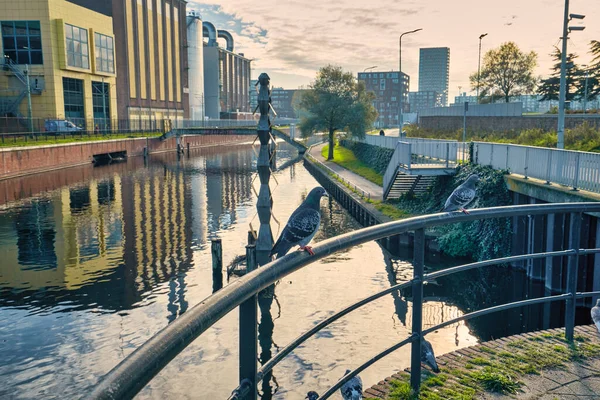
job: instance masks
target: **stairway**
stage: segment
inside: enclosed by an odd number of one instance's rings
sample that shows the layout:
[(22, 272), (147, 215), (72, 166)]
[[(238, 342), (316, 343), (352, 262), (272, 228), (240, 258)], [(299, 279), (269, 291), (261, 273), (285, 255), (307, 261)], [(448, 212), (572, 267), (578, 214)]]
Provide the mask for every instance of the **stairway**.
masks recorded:
[(400, 197), (407, 194), (413, 194), (418, 195), (428, 190), (430, 186), (434, 183), (436, 178), (435, 176), (413, 175), (409, 175), (397, 172), (391, 187), (385, 196), (385, 199), (392, 199)]
[[(28, 126), (28, 122), (23, 114), (19, 110), (20, 105), (27, 96), (27, 77), (23, 71), (9, 58), (4, 58), (4, 62), (1, 64), (3, 70), (13, 74), (21, 83), (23, 85), (23, 89), (19, 90), (15, 89), (19, 94), (16, 96), (12, 96), (0, 97), (0, 116), (9, 115), (16, 117), (21, 125)], [(30, 87), (30, 93), (33, 95), (42, 95), (42, 90), (34, 87)]]

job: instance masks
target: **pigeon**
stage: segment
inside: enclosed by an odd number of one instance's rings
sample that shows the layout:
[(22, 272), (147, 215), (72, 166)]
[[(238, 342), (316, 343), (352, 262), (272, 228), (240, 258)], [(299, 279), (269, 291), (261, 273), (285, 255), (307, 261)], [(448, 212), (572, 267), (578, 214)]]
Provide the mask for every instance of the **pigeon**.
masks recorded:
[(591, 308), (591, 317), (599, 332), (600, 334), (600, 299), (598, 299), (595, 306)]
[(468, 211), (464, 208), (475, 198), (476, 194), (475, 184), (478, 182), (479, 178), (478, 174), (471, 174), (464, 183), (457, 187), (448, 198), (445, 203), (444, 208), (440, 211), (446, 212), (455, 211), (457, 210), (468, 214)]
[[(340, 390), (344, 400), (363, 400), (362, 389), (363, 388), (361, 379), (359, 376), (355, 376), (345, 383), (342, 386)], [(352, 370), (347, 369), (345, 375), (349, 374)]]
[(309, 391), (306, 396), (305, 399), (312, 400), (317, 400), (319, 397), (318, 393), (314, 391)]
[(306, 251), (311, 255), (315, 255), (311, 247), (306, 245), (312, 240), (320, 225), (321, 216), (320, 215), (320, 201), (321, 197), (329, 197), (324, 188), (318, 186), (311, 190), (305, 200), (292, 214), (271, 252), (270, 257), (274, 255), (278, 258), (283, 257), (292, 247), (296, 245), (300, 246), (300, 250)]
[(434, 372), (438, 373), (440, 371), (436, 361), (436, 358), (434, 353), (433, 348), (430, 342), (423, 338), (421, 344), (421, 361), (430, 366)]

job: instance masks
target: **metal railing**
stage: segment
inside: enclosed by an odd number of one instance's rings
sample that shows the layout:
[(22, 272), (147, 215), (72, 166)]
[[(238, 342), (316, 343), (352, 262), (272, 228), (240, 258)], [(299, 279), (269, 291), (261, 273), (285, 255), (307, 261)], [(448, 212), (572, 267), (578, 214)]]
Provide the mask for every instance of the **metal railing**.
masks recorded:
[(396, 177), (397, 172), (400, 167), (406, 168), (410, 168), (412, 159), (411, 144), (409, 143), (397, 141), (395, 147), (394, 152), (384, 174), (383, 181), (384, 199), (386, 198), (391, 188)]
[[(224, 128), (247, 127), (251, 127), (256, 128), (258, 121), (258, 114), (255, 119), (242, 120), (222, 119), (189, 120), (184, 120), (180, 119), (171, 121), (173, 128), (180, 129), (207, 128)], [(272, 123), (280, 126), (285, 125), (296, 124), (300, 123), (298, 119), (282, 118), (276, 118)]]
[(600, 153), (596, 153), (507, 144), (480, 142), (474, 142), (474, 162), (483, 165), (489, 165), (497, 169), (505, 169), (512, 173), (543, 180), (548, 184), (553, 183), (593, 192), (600, 193)]
[[(257, 383), (287, 355), (307, 339), (343, 316), (392, 292), (411, 287), (413, 303), (411, 335), (393, 346), (378, 353), (347, 374), (318, 399), (327, 399), (347, 381), (380, 359), (407, 344), (411, 344), (411, 385), (415, 392), (419, 392), (421, 376), (421, 341), (424, 336), (442, 327), (492, 313), (525, 306), (566, 300), (565, 333), (567, 340), (572, 342), (574, 335), (576, 299), (597, 296), (600, 292), (577, 292), (577, 281), (580, 256), (600, 253), (600, 249), (580, 249), (580, 235), (583, 213), (600, 211), (600, 203), (563, 203), (512, 206), (470, 210), (470, 214), (458, 213), (441, 213), (410, 218), (369, 227), (322, 241), (313, 247), (315, 255), (311, 257), (303, 252), (293, 252), (249, 273), (208, 297), (162, 330), (126, 358), (103, 378), (90, 395), (91, 399), (114, 399), (131, 398), (143, 388), (153, 377), (194, 340), (232, 310), (249, 301), (255, 304), (258, 293), (285, 276), (329, 255), (371, 241), (408, 232), (414, 232), (413, 266), (413, 280), (393, 286), (353, 304), (320, 322), (310, 330), (296, 338), (265, 364), (253, 377), (243, 379), (232, 395), (232, 399), (256, 399)], [(479, 268), (502, 265), (516, 261), (551, 257), (568, 257), (566, 293), (556, 295), (513, 302), (468, 313), (422, 330), (423, 285), (440, 277)], [(548, 214), (570, 214), (570, 231), (567, 250), (522, 255), (475, 262), (430, 273), (424, 274), (425, 229), (446, 224), (497, 218), (544, 215)], [(240, 337), (240, 346), (247, 346), (240, 353), (240, 370), (256, 364), (257, 344)], [(247, 320), (240, 312), (240, 331), (255, 332), (257, 321)]]

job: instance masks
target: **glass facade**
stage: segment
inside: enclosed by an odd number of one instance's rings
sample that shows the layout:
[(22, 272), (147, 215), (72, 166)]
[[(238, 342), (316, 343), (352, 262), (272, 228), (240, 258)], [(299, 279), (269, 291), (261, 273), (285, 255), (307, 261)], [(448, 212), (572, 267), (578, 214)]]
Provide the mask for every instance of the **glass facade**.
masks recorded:
[(39, 21), (2, 21), (1, 23), (3, 50), (5, 56), (11, 59), (14, 63), (23, 65), (28, 64), (43, 64), (41, 33)]
[(84, 101), (83, 80), (68, 78), (63, 78), (64, 107), (65, 111), (65, 118), (73, 122), (78, 125), (84, 123), (85, 114), (84, 109)]
[(110, 92), (108, 83), (96, 82), (92, 82), (92, 97), (93, 103), (94, 125), (103, 130), (108, 128), (110, 123)]
[(89, 56), (88, 37), (88, 33), (86, 29), (67, 24), (65, 24), (65, 29), (67, 52), (67, 65), (71, 67), (89, 69)]
[(114, 45), (112, 37), (97, 33), (94, 34), (95, 55), (96, 71), (111, 73), (115, 73), (114, 60)]

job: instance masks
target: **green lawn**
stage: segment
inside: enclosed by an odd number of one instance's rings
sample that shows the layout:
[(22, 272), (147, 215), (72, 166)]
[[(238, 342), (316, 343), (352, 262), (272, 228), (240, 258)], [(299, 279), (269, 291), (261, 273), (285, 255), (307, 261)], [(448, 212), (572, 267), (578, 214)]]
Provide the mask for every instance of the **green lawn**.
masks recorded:
[[(334, 148), (334, 157), (332, 161), (337, 164), (353, 172), (378, 185), (383, 186), (383, 176), (368, 166), (368, 165), (357, 159), (352, 151), (346, 148), (336, 145)], [(325, 145), (321, 152), (323, 157), (327, 158), (329, 149), (329, 145)]]
[(41, 135), (37, 137), (37, 139), (30, 137), (19, 137), (15, 140), (10, 137), (3, 137), (3, 139), (0, 143), (0, 147), (15, 147), (34, 146), (60, 144), (79, 143), (104, 140), (124, 139), (131, 138), (143, 138), (148, 137), (152, 138), (161, 136), (163, 133), (146, 133), (134, 134), (126, 133), (124, 134), (116, 134), (104, 135), (100, 134), (77, 136), (67, 134), (66, 137), (60, 136)]

